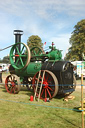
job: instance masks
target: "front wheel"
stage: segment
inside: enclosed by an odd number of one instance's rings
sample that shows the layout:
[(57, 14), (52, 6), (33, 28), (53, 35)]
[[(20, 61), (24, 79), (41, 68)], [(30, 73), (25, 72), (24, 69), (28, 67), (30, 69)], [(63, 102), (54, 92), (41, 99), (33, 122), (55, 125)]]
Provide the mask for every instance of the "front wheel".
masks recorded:
[(7, 76), (7, 77), (5, 81), (5, 87), (8, 93), (13, 94), (17, 94), (20, 90), (20, 86), (21, 84), (18, 76), (12, 74), (12, 75)]

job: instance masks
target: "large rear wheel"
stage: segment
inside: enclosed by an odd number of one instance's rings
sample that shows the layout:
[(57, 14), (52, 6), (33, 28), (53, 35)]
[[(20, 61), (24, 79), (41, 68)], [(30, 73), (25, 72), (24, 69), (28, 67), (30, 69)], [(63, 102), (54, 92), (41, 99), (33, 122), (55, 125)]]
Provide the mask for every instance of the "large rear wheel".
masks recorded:
[[(42, 88), (40, 96), (41, 99), (47, 98), (51, 99), (56, 96), (56, 95), (58, 92), (58, 82), (56, 77), (51, 71), (45, 70), (45, 75), (44, 76)], [(39, 73), (40, 72), (36, 73), (34, 77), (32, 82), (34, 90), (35, 93), (35, 90), (38, 78)], [(43, 74), (44, 70), (42, 70), (40, 76), (38, 86), (38, 88), (40, 84), (41, 85)], [(39, 90), (37, 90), (37, 97), (39, 93), (38, 94)]]

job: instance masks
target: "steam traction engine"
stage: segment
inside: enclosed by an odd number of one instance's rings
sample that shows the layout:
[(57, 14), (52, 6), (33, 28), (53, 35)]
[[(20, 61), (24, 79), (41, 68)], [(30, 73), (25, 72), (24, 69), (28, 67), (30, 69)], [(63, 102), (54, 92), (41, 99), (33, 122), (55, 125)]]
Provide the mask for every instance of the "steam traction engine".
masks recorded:
[[(15, 43), (12, 47), (10, 51), (10, 59), (11, 65), (9, 69), (10, 73), (9, 77), (8, 75), (5, 81), (5, 85), (7, 92), (15, 94), (19, 92), (21, 84), (25, 84), (29, 87), (30, 83), (33, 88), (35, 93), (35, 90), (37, 82), (40, 87), (42, 81), (42, 87), (41, 91), (40, 96), (41, 99), (48, 98), (50, 99), (58, 94), (64, 94), (68, 93), (68, 94), (72, 93), (75, 89), (76, 85), (76, 81), (73, 72), (73, 66), (70, 62), (62, 60), (62, 55), (60, 50), (56, 49), (56, 48), (52, 42), (52, 46), (49, 46), (50, 51), (45, 53), (44, 53), (42, 49), (38, 47), (34, 47), (31, 49), (25, 44), (18, 40), (19, 43)], [(14, 35), (16, 36), (21, 36), (20, 31), (18, 31), (18, 33)], [(38, 90), (36, 91), (37, 95), (38, 95)], [(15, 32), (17, 32), (16, 29)], [(43, 74), (44, 72), (44, 76)]]

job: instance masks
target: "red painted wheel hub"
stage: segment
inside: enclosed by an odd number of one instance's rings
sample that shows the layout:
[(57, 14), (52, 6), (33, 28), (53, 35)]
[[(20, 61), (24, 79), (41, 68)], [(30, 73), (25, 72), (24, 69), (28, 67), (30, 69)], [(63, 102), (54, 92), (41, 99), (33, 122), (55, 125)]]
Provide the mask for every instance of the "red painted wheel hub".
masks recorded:
[(44, 88), (48, 88), (48, 82), (47, 81), (43, 81), (43, 84)]
[(11, 82), (12, 87), (16, 86), (15, 85), (15, 83), (13, 82)]

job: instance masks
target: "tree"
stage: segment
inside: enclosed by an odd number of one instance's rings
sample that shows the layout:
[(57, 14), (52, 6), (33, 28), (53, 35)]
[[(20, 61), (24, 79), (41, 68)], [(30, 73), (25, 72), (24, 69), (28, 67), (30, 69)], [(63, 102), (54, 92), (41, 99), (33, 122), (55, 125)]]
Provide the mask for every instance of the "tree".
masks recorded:
[(30, 49), (35, 46), (38, 47), (42, 48), (43, 44), (41, 38), (40, 37), (36, 35), (33, 35), (29, 37), (27, 41), (27, 45), (28, 45)]
[(66, 55), (65, 59), (68, 60), (66, 59), (75, 60), (82, 61), (83, 59), (83, 54), (85, 54), (85, 19), (81, 20), (81, 21), (77, 23), (78, 24), (74, 26), (74, 31), (72, 33), (70, 40), (70, 42), (69, 42), (71, 46), (69, 49), (67, 54)]
[(5, 56), (2, 61), (4, 63), (10, 63), (10, 61), (9, 56)]
[(2, 59), (0, 57), (0, 63), (2, 63)]

